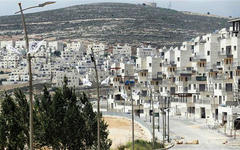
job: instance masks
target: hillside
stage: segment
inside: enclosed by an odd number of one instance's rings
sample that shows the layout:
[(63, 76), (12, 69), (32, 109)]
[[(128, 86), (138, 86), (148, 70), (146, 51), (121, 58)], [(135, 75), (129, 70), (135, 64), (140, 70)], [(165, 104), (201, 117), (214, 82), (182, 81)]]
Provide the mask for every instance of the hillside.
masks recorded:
[[(196, 15), (192, 15), (173, 10), (161, 8), (154, 8), (146, 6), (121, 3), (100, 3), (96, 4), (80, 5), (59, 9), (29, 14), (25, 15), (28, 26), (29, 34), (46, 39), (54, 38), (58, 40), (67, 39), (82, 39), (104, 41), (111, 43), (119, 42), (126, 43), (150, 42), (159, 46), (168, 45), (179, 45), (182, 41), (189, 40), (192, 38), (202, 34), (214, 32), (216, 30), (229, 26), (227, 19), (216, 17)], [(22, 36), (21, 18), (18, 14), (13, 16), (6, 16), (0, 17), (0, 37)]]

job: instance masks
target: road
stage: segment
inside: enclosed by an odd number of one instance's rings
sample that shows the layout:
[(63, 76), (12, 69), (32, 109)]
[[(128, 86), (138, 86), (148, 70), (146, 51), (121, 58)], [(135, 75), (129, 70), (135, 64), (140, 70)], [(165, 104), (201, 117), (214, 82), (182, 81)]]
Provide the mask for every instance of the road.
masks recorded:
[(170, 122), (170, 127), (171, 133), (170, 137), (174, 139), (179, 139), (179, 137), (183, 137), (183, 143), (188, 142), (195, 140), (199, 140), (199, 144), (185, 144), (177, 145), (177, 144), (171, 149), (176, 150), (235, 150), (240, 149), (240, 146), (233, 146), (224, 144), (222, 143), (231, 139), (219, 133), (215, 130), (208, 129), (203, 127), (203, 124), (195, 123), (187, 120), (181, 119), (176, 118), (178, 117), (171, 117)]

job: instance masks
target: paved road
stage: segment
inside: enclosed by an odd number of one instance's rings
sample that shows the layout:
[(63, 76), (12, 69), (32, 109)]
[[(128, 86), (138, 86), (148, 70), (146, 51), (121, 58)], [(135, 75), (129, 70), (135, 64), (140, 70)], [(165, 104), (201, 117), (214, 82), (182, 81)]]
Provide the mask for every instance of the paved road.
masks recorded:
[(240, 146), (235, 146), (227, 145), (223, 144), (224, 141), (229, 140), (231, 140), (229, 138), (219, 133), (218, 133), (214, 130), (203, 128), (203, 125), (185, 120), (179, 119), (173, 116), (170, 120), (170, 128), (171, 132), (172, 132), (170, 136), (174, 139), (181, 137), (184, 137), (184, 143), (187, 142), (194, 140), (199, 140), (199, 144), (197, 145), (184, 144), (180, 145), (174, 145), (176, 146), (171, 149), (176, 150), (236, 150), (240, 149)]

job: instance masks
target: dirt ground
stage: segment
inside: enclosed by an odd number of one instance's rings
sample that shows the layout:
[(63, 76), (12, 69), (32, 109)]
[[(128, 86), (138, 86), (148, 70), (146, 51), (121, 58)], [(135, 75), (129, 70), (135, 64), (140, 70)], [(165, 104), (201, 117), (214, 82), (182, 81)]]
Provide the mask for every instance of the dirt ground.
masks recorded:
[[(113, 142), (111, 147), (112, 149), (116, 149), (118, 146), (123, 145), (132, 140), (132, 131), (131, 120), (125, 119), (126, 118), (114, 117), (104, 117), (104, 119), (108, 124), (109, 125), (108, 127), (110, 134), (109, 132), (109, 137), (112, 141)], [(137, 139), (141, 139), (149, 141), (151, 140), (151, 135), (147, 130), (142, 128), (141, 126), (136, 123), (135, 123), (134, 127), (135, 135), (135, 140)]]

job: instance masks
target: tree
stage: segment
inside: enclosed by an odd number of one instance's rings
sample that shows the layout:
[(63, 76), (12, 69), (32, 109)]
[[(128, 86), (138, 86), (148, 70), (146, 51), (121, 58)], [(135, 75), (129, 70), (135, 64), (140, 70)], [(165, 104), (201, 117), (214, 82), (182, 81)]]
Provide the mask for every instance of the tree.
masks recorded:
[[(85, 138), (86, 148), (91, 149), (97, 149), (97, 113), (93, 111), (92, 105), (87, 98), (85, 93), (83, 93), (80, 98), (81, 102), (83, 105), (83, 115), (85, 119), (86, 130), (85, 134)], [(112, 141), (109, 139), (108, 138), (109, 133), (107, 129), (108, 125), (106, 123), (102, 118), (100, 121), (100, 133), (101, 137), (100, 141), (101, 149), (110, 149), (111, 144), (112, 146)]]
[(7, 137), (6, 139), (7, 135), (7, 130), (6, 121), (2, 115), (0, 115), (0, 149), (2, 149), (3, 150), (4, 148), (7, 144)]
[(25, 138), (25, 143), (28, 143), (29, 139), (29, 105), (27, 101), (26, 97), (22, 90), (18, 89), (19, 90), (15, 90), (14, 95), (17, 106), (18, 112), (17, 111), (19, 118), (18, 118), (20, 125), (21, 123), (23, 133)]
[(1, 121), (0, 130), (0, 134), (1, 132), (0, 139), (0, 148), (2, 149), (6, 148), (9, 150), (15, 149), (18, 150), (23, 150), (25, 146), (28, 142), (28, 117), (25, 115), (29, 114), (27, 112), (29, 108), (28, 109), (28, 104), (24, 95), (20, 90), (16, 90), (14, 93), (15, 98), (13, 98), (9, 95), (6, 93), (4, 98), (1, 104), (2, 109), (0, 115), (0, 123)]
[[(36, 98), (36, 109), (38, 121), (37, 132), (36, 131), (37, 142), (40, 147), (44, 146), (48, 146), (54, 149), (76, 149), (80, 150), (91, 149), (97, 149), (97, 114), (93, 110), (92, 106), (85, 94), (81, 94), (79, 98), (76, 97), (75, 90), (67, 86), (67, 79), (65, 76), (63, 87), (55, 90), (52, 97), (45, 86), (43, 93), (44, 94)], [(101, 129), (101, 141), (102, 149), (110, 149), (111, 142), (108, 138), (107, 124), (102, 120), (100, 125)]]
[[(67, 86), (67, 78), (65, 78), (63, 87), (55, 90), (52, 97), (46, 86), (43, 90), (43, 94), (35, 96), (35, 100), (33, 113), (34, 121), (34, 147), (39, 148), (46, 146), (53, 148), (54, 150), (67, 149), (76, 149), (80, 150), (93, 149), (97, 149), (97, 114), (93, 110), (92, 105), (85, 94), (81, 94), (79, 98), (76, 97), (75, 90)], [(21, 90), (16, 90), (13, 96), (6, 94), (1, 104), (2, 108), (0, 112), (0, 149), (17, 150), (23, 150), (28, 143), (29, 139), (29, 105), (25, 96)], [(110, 149), (111, 142), (108, 138), (107, 124), (101, 119), (100, 129), (101, 127), (101, 149)]]
[(34, 125), (35, 127), (36, 141), (38, 147), (40, 148), (44, 146), (51, 146), (55, 148), (56, 148), (59, 142), (57, 139), (54, 128), (55, 130), (56, 125), (53, 119), (52, 118), (54, 117), (52, 103), (53, 105), (53, 102), (51, 98), (51, 96), (46, 86), (45, 86), (43, 90), (43, 95), (37, 96), (36, 97), (35, 105), (36, 113), (36, 120)]

